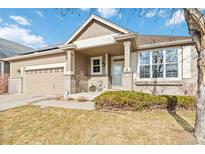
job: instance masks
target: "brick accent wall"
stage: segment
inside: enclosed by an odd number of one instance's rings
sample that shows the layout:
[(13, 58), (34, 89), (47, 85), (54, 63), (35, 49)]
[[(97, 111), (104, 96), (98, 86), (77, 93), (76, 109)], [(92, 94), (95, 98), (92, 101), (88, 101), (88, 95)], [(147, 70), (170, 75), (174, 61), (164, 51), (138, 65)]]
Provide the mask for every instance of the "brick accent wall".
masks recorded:
[(75, 82), (76, 89), (75, 87), (76, 91), (74, 92), (78, 93), (83, 92), (88, 92), (88, 76), (82, 75), (75, 75), (75, 80), (76, 84)]
[(0, 76), (0, 94), (7, 93), (8, 91), (8, 81), (9, 75), (7, 74), (2, 75), (4, 76)]

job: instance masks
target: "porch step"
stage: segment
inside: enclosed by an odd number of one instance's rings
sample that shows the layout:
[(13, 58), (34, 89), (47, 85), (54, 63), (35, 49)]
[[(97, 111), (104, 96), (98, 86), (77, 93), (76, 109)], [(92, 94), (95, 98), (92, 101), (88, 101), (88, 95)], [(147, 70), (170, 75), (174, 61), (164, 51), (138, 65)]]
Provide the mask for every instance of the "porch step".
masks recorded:
[(68, 99), (82, 101), (92, 101), (95, 97), (99, 96), (102, 92), (89, 92), (85, 93), (80, 93), (70, 94), (68, 97)]

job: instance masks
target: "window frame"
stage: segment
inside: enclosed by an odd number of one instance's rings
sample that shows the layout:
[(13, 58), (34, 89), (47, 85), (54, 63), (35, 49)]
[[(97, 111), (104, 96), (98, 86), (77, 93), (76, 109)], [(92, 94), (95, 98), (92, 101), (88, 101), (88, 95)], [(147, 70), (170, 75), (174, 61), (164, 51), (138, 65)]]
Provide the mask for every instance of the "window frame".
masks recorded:
[[(164, 53), (164, 50), (160, 49), (156, 49), (151, 51), (150, 52), (150, 56), (151, 54), (150, 60), (151, 58), (150, 63), (150, 68), (151, 66), (150, 71), (151, 69), (150, 76), (151, 74), (150, 78), (157, 79), (164, 78), (165, 76), (164, 77), (165, 73), (164, 75), (165, 69), (164, 64), (165, 66), (166, 52), (165, 54), (166, 50)], [(153, 66), (157, 66), (158, 67), (160, 65), (164, 66), (163, 67), (163, 77), (153, 77)], [(162, 63), (158, 63), (157, 61), (157, 63), (153, 63), (153, 52), (160, 52), (158, 51), (162, 51), (163, 60)]]
[[(147, 79), (149, 78), (141, 78), (140, 75), (140, 67), (143, 66), (141, 67), (149, 66), (150, 68), (151, 71), (151, 67), (150, 63), (151, 63), (150, 59), (151, 60), (150, 56), (151, 58), (151, 52), (147, 51), (145, 51), (143, 52), (148, 52), (149, 54), (149, 64), (140, 64), (141, 60), (140, 59), (140, 53), (142, 53), (141, 51), (139, 54), (139, 60), (138, 58), (139, 64), (138, 62), (139, 68), (139, 78), (143, 79)], [(149, 75), (150, 76), (149, 79), (151, 77), (151, 72), (150, 70)]]
[[(165, 65), (164, 63), (165, 67), (165, 71), (164, 69), (165, 73), (164, 71), (165, 74), (163, 75), (167, 76), (167, 71), (166, 73), (167, 65), (172, 65), (176, 64), (179, 65), (179, 55), (178, 51), (179, 53), (179, 49), (175, 48), (171, 48), (171, 49), (176, 50), (177, 50), (177, 55), (178, 53), (177, 57), (178, 55), (177, 62), (172, 62), (174, 61), (170, 62), (167, 62), (167, 50), (169, 50), (170, 48), (166, 50), (165, 51)], [(178, 69), (176, 70), (178, 70), (177, 74), (179, 77), (179, 67), (178, 65)], [(178, 78), (176, 77), (170, 77), (171, 78)], [(166, 78), (170, 78), (168, 77), (166, 77)]]
[[(156, 81), (181, 81), (182, 79), (182, 70), (183, 72), (182, 67), (182, 48), (180, 47), (168, 47), (166, 48), (160, 48), (154, 49), (142, 50), (137, 53), (138, 57), (137, 55), (137, 75), (135, 79), (139, 80), (140, 81), (151, 81), (149, 82)], [(168, 50), (169, 49), (177, 49), (178, 53), (178, 77), (166, 77), (166, 50)], [(152, 66), (153, 66), (152, 57), (154, 51), (161, 51), (159, 50), (163, 51), (163, 57), (164, 57), (163, 61), (162, 65), (163, 63), (163, 77), (161, 78), (153, 78), (152, 75), (153, 77)], [(150, 78), (140, 78), (140, 65), (141, 67), (140, 60), (140, 53), (143, 52), (148, 52), (146, 51), (150, 52), (150, 66), (149, 64), (150, 68)], [(143, 64), (142, 66), (144, 66)]]
[[(91, 57), (91, 75), (102, 75), (102, 56), (98, 56), (100, 57)], [(94, 72), (93, 66), (94, 68), (93, 61), (95, 60), (100, 60), (100, 65), (99, 63), (100, 68), (100, 72)]]
[(0, 71), (0, 76), (1, 78), (4, 74), (4, 62), (2, 61), (0, 61), (0, 66), (1, 64)]
[(0, 73), (2, 73), (2, 67), (3, 65), (1, 61), (0, 62)]

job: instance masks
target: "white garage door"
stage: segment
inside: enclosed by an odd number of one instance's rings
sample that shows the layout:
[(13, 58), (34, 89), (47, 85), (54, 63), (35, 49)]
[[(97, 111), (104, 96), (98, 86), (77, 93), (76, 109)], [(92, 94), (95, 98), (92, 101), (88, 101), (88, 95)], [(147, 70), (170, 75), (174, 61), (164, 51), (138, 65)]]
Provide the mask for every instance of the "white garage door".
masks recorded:
[(29, 93), (44, 94), (63, 94), (63, 78), (64, 70), (63, 66), (58, 68), (41, 69), (35, 70), (26, 70), (24, 74), (24, 89), (25, 93)]

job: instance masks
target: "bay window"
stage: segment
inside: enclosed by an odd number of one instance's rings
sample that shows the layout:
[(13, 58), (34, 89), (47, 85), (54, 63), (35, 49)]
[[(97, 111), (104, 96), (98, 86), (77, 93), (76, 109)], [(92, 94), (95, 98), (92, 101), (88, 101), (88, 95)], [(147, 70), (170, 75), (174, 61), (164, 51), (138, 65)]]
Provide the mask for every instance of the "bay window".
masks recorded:
[(139, 74), (140, 78), (177, 78), (178, 76), (178, 49), (176, 48), (169, 48), (167, 49), (163, 49), (150, 51), (146, 51), (140, 52), (139, 61)]

